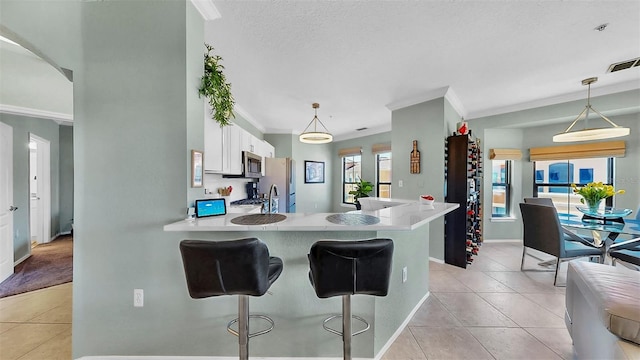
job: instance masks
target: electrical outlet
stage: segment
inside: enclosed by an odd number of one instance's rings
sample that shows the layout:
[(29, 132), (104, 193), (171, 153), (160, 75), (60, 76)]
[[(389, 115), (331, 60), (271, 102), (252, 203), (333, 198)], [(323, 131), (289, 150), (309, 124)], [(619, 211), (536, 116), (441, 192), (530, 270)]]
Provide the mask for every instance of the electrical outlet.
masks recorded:
[(399, 180), (398, 183), (398, 185), (401, 189), (403, 186), (403, 180)]
[(405, 283), (407, 280), (407, 267), (405, 267), (407, 266), (403, 267), (402, 272), (402, 283)]
[(134, 289), (134, 307), (143, 307), (144, 305), (144, 294), (143, 289)]

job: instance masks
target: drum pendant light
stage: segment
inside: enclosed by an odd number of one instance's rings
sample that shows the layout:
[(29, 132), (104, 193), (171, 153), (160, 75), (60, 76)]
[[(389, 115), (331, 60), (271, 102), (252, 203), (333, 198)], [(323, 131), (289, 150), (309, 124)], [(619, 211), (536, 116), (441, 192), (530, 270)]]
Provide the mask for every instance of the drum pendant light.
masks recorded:
[[(626, 127), (622, 127), (617, 125), (590, 105), (590, 88), (591, 84), (597, 81), (597, 77), (592, 77), (582, 81), (582, 84), (588, 86), (588, 93), (587, 104), (585, 108), (564, 132), (553, 136), (553, 142), (571, 142), (597, 140), (619, 137), (629, 135), (630, 133), (630, 129)], [(590, 111), (592, 111), (599, 115), (602, 120), (609, 123), (610, 127), (594, 128), (588, 128), (588, 119)], [(571, 131), (574, 126), (580, 119), (584, 119), (584, 129), (582, 130)]]
[[(304, 143), (313, 144), (322, 144), (331, 142), (333, 140), (333, 136), (329, 133), (327, 129), (317, 116), (317, 110), (319, 107), (319, 103), (313, 103), (312, 106), (315, 111), (314, 117), (305, 129), (299, 136), (299, 141)], [(318, 125), (319, 124), (324, 131), (318, 131)]]

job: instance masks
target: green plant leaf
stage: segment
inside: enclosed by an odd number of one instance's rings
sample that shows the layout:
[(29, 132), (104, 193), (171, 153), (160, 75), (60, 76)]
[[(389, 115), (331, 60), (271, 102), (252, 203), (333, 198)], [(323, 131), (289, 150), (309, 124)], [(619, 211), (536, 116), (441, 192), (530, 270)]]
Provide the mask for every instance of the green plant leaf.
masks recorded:
[(224, 66), (220, 63), (223, 59), (218, 55), (212, 55), (211, 52), (215, 49), (210, 45), (205, 43), (207, 51), (204, 55), (204, 73), (201, 79), (201, 84), (198, 90), (200, 96), (205, 96), (208, 100), (208, 102), (211, 107), (211, 117), (222, 126), (230, 125), (230, 119), (235, 117), (234, 110), (235, 101), (231, 92), (231, 84), (227, 82), (223, 72)]

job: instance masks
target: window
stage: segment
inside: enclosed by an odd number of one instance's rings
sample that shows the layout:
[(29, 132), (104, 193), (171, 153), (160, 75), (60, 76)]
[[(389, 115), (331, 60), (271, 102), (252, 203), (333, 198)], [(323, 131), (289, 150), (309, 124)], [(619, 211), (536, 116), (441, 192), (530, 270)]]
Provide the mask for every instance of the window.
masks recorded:
[[(613, 158), (585, 158), (583, 159), (539, 161), (534, 161), (534, 171), (536, 175), (534, 185), (534, 196), (538, 197), (551, 198), (553, 201), (558, 213), (572, 215), (579, 217), (583, 215), (575, 207), (581, 205), (581, 196), (574, 194), (571, 188), (571, 184), (574, 183), (579, 186), (585, 185), (590, 182), (602, 182), (609, 185), (613, 184), (613, 169), (614, 163)], [(607, 198), (605, 206), (612, 206), (612, 198)]]
[(492, 217), (506, 217), (510, 216), (510, 200), (511, 160), (492, 160)]
[(354, 195), (349, 194), (349, 191), (355, 190), (357, 182), (359, 182), (361, 178), (361, 155), (347, 155), (342, 158), (343, 172), (343, 203), (354, 204)]
[(376, 154), (376, 160), (377, 168), (376, 166), (377, 175), (376, 173), (377, 187), (377, 196), (383, 198), (390, 198), (391, 196), (392, 175), (391, 158), (391, 152), (385, 152)]

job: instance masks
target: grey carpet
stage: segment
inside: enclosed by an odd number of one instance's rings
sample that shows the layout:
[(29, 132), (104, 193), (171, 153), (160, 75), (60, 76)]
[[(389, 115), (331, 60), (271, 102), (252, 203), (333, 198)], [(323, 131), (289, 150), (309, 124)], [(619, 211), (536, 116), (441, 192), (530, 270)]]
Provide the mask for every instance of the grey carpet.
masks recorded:
[(73, 240), (72, 236), (63, 236), (49, 243), (39, 245), (32, 249), (31, 256), (20, 264), (14, 269), (15, 273), (0, 284), (0, 298), (61, 284), (71, 282), (73, 278)]

